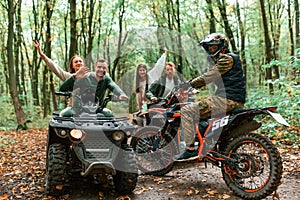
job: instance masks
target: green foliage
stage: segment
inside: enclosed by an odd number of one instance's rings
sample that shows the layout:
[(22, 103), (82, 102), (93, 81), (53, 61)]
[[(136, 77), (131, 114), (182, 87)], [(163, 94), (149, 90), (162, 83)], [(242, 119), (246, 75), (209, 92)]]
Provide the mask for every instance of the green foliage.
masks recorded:
[[(169, 49), (167, 60), (178, 64), (179, 58), (179, 50), (183, 50), (182, 55), (183, 61), (182, 65), (183, 75), (186, 79), (191, 79), (202, 73), (207, 65), (205, 55), (197, 44), (210, 30), (209, 10), (205, 1), (178, 1), (179, 5), (173, 1), (126, 1), (122, 25), (122, 38), (119, 38), (120, 6), (121, 0), (104, 0), (95, 2), (93, 9), (93, 23), (91, 27), (87, 26), (89, 17), (88, 2), (78, 4), (76, 13), (78, 37), (78, 53), (87, 58), (89, 53), (94, 60), (100, 57), (108, 58), (112, 64), (116, 60), (117, 52), (121, 53), (114, 76), (120, 86), (130, 98), (129, 108), (125, 106), (113, 106), (109, 105), (114, 113), (134, 112), (136, 108), (134, 93), (134, 85), (135, 69), (138, 63), (146, 63), (150, 70), (162, 53), (163, 46), (167, 45)], [(299, 125), (299, 82), (300, 60), (293, 56), (287, 57), (290, 53), (289, 34), (283, 27), (287, 27), (288, 22), (286, 17), (277, 18), (277, 13), (270, 10), (269, 15), (273, 17), (274, 28), (278, 24), (282, 24), (282, 29), (278, 43), (278, 60), (273, 60), (269, 63), (261, 66), (265, 59), (265, 44), (263, 36), (264, 31), (259, 6), (256, 2), (240, 3), (240, 11), (246, 33), (245, 58), (247, 62), (247, 85), (257, 89), (248, 91), (248, 101), (246, 105), (250, 107), (278, 106), (278, 110), (292, 125)], [(33, 40), (39, 39), (42, 43), (43, 50), (45, 50), (46, 28), (46, 17), (45, 6), (52, 6), (45, 1), (25, 1), (22, 5), (21, 22), (26, 50), (23, 46), (18, 50), (23, 53), (19, 65), (14, 67), (20, 71), (18, 82), (22, 83), (23, 79), (28, 100), (22, 99), (23, 108), (26, 115), (26, 119), (32, 121), (27, 125), (31, 128), (47, 127), (48, 119), (43, 118), (43, 107), (33, 106), (30, 97), (32, 93), (31, 83), (35, 81), (28, 74), (35, 74), (29, 63), (33, 64), (38, 60), (32, 60), (34, 53)], [(52, 29), (51, 42), (51, 57), (60, 67), (65, 68), (68, 61), (66, 55), (68, 51), (70, 20), (64, 17), (69, 16), (69, 2), (60, 0), (55, 3), (50, 21)], [(1, 95), (0, 100), (0, 130), (16, 129), (17, 125), (14, 110), (9, 96), (6, 96), (8, 89), (3, 82), (0, 88)], [(281, 67), (281, 79), (267, 81), (274, 85), (274, 94), (270, 96), (266, 87), (260, 86), (264, 77), (264, 69), (276, 66)], [(241, 37), (240, 29), (235, 11), (236, 5), (230, 1), (226, 6), (229, 23), (232, 28), (237, 45), (240, 45), (238, 41)], [(0, 42), (5, 47), (7, 37), (15, 37), (7, 35), (7, 17), (5, 7), (7, 3), (3, 3), (0, 14), (0, 27), (5, 27), (0, 30)], [(215, 0), (212, 4), (215, 20), (216, 32), (226, 32), (223, 25), (223, 21)], [(3, 47), (0, 59), (0, 80), (8, 80), (6, 51)], [(48, 77), (41, 76), (44, 68), (44, 62), (41, 65), (37, 64), (39, 84), (37, 93), (42, 95), (51, 91), (42, 91), (42, 80)], [(261, 130), (269, 130), (269, 134), (277, 135), (277, 123), (270, 120)], [(91, 29), (93, 37), (92, 52), (87, 52), (87, 32)], [(176, 34), (180, 31), (181, 35), (181, 48)], [(162, 29), (161, 33), (149, 30)], [(121, 49), (117, 49), (119, 42), (122, 42)], [(265, 4), (269, 6), (275, 2), (271, 1)], [(64, 104), (59, 104), (60, 110), (64, 108)], [(178, 5), (180, 14), (175, 13)], [(36, 11), (32, 11), (34, 2)], [(176, 22), (180, 19), (180, 27)], [(56, 90), (61, 82), (57, 82)], [(287, 16), (286, 10), (282, 16)], [(287, 133), (285, 137), (291, 137)], [(25, 102), (29, 103), (25, 107)]]
[[(263, 87), (251, 90), (248, 93), (247, 104), (246, 102), (245, 106), (250, 108), (276, 106), (277, 108), (277, 112), (281, 114), (287, 121), (292, 127), (299, 126), (300, 104), (300, 94), (299, 85), (294, 84), (293, 82), (287, 81), (283, 78), (282, 79), (276, 80), (272, 82), (274, 85), (275, 90), (273, 96), (266, 92), (268, 89)], [(259, 120), (263, 120), (262, 127), (260, 128), (261, 132), (267, 135), (271, 138), (278, 140), (280, 142), (288, 140), (290, 143), (299, 144), (300, 134), (296, 129), (291, 128), (287, 128), (279, 124), (269, 116), (264, 118), (259, 118)]]
[(16, 122), (15, 117), (14, 109), (9, 96), (0, 96), (0, 114), (1, 112), (0, 121), (0, 130), (8, 130), (12, 128), (12, 127), (16, 128), (17, 126)]
[(260, 67), (263, 69), (272, 68), (274, 66), (279, 66), (283, 68), (290, 69), (300, 70), (300, 59), (297, 58), (293, 56), (287, 58), (287, 61), (283, 60), (284, 61), (280, 60), (273, 60), (269, 63), (265, 64)]
[[(1, 112), (0, 121), (0, 130), (4, 130), (4, 131), (16, 129), (18, 126), (15, 115), (13, 105), (12, 105), (10, 96), (8, 96), (2, 95), (4, 96), (0, 96), (0, 114)], [(38, 106), (34, 106), (30, 104), (26, 106), (23, 106), (24, 111), (26, 115), (26, 119), (28, 122), (27, 126), (29, 127), (27, 128), (44, 128), (48, 126), (48, 120), (50, 120), (46, 118), (46, 119), (42, 117), (43, 115), (42, 108)]]
[(265, 64), (260, 67), (263, 69), (265, 69), (270, 68), (274, 66), (288, 66), (288, 63), (284, 61), (274, 60), (273, 60), (269, 63)]
[(249, 91), (248, 94), (247, 102), (245, 106), (250, 107), (259, 107), (278, 106), (277, 111), (287, 118), (289, 123), (296, 125), (300, 123), (298, 117), (300, 114), (300, 93), (299, 86), (295, 85), (291, 82), (285, 81), (283, 79), (279, 79), (272, 82), (276, 88), (273, 95), (266, 93), (267, 89), (263, 87), (253, 90)]

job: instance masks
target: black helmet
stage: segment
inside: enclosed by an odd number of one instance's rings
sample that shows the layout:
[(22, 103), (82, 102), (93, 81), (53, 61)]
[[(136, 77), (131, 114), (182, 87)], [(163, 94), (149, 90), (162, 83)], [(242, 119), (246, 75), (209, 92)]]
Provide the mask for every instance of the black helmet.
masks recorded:
[[(218, 54), (221, 50), (227, 50), (228, 52), (228, 41), (225, 35), (223, 34), (217, 33), (213, 33), (208, 35), (199, 43), (201, 45), (210, 56), (214, 56)], [(212, 46), (217, 46), (217, 48), (208, 48)]]

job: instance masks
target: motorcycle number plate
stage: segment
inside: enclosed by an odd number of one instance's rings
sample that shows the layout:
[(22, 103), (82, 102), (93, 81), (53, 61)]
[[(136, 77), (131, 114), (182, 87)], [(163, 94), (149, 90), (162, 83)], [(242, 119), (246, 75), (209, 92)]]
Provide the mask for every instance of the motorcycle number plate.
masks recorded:
[(284, 118), (278, 113), (274, 113), (268, 110), (267, 112), (274, 118), (277, 122), (286, 126), (290, 126)]
[(228, 122), (229, 116), (227, 116), (225, 117), (220, 119), (213, 122), (212, 129), (213, 132), (215, 130), (221, 128), (226, 125), (228, 124)]

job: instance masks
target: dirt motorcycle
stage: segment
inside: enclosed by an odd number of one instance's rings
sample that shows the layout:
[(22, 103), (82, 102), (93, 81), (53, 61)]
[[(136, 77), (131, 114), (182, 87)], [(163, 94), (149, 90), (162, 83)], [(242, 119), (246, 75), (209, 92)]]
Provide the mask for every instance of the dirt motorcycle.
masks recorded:
[[(161, 127), (165, 122), (165, 118), (162, 113), (166, 111), (166, 109), (167, 109), (171, 108), (169, 107), (170, 103), (168, 104), (165, 103), (169, 98), (172, 93), (172, 92), (166, 97), (167, 99), (166, 99), (159, 97), (157, 101), (151, 101), (153, 102), (143, 104), (143, 108), (141, 112), (139, 112), (133, 113), (132, 124), (136, 125), (139, 127), (152, 126), (156, 126)], [(194, 102), (195, 100), (194, 95), (199, 92), (197, 92), (196, 93), (194, 89), (190, 88), (187, 92), (186, 102)]]
[[(109, 101), (118, 102), (118, 98), (110, 94), (106, 97), (100, 106), (95, 104), (94, 96), (89, 94), (95, 94), (95, 91), (87, 90), (81, 96), (77, 95), (72, 95), (73, 100), (76, 98), (80, 105), (77, 109), (77, 113), (70, 117), (62, 117), (55, 113), (53, 118), (49, 122), (46, 164), (46, 187), (45, 191), (48, 195), (59, 196), (64, 194), (67, 187), (71, 185), (73, 179), (84, 177), (90, 178), (92, 182), (96, 182), (100, 184), (113, 186), (119, 194), (129, 194), (135, 189), (138, 175), (137, 161), (133, 150), (128, 141), (134, 129), (132, 125), (128, 123), (128, 117), (120, 117), (108, 116), (102, 113)], [(70, 95), (70, 93), (56, 93), (59, 95)]]
[[(223, 178), (229, 188), (238, 196), (244, 199), (259, 199), (264, 198), (274, 192), (280, 184), (283, 170), (282, 161), (280, 154), (272, 142), (265, 136), (253, 132), (261, 126), (261, 123), (253, 118), (257, 116), (264, 116), (268, 115), (274, 118), (277, 122), (289, 126), (279, 113), (275, 113), (276, 107), (265, 107), (267, 108), (237, 109), (229, 112), (224, 116), (206, 119), (193, 122), (196, 128), (195, 141), (195, 147), (198, 148), (199, 159), (189, 162), (202, 162), (209, 163), (220, 168), (222, 172)], [(192, 102), (182, 101), (187, 98), (182, 96), (187, 92), (177, 86), (172, 90), (170, 98), (165, 100), (161, 114), (165, 116), (165, 122), (162, 127), (150, 126), (140, 128), (137, 132), (132, 140), (132, 145), (137, 155), (139, 169), (144, 173), (159, 176), (164, 175), (171, 171), (174, 166), (173, 156), (180, 153), (180, 145), (182, 135), (180, 132), (180, 107)]]

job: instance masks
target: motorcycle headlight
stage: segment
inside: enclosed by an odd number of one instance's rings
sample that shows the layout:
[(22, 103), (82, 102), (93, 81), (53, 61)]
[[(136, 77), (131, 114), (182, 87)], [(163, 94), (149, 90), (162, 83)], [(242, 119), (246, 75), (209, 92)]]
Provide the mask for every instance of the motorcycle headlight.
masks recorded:
[(112, 134), (112, 139), (116, 141), (120, 141), (123, 140), (124, 136), (124, 133), (121, 131), (117, 131)]
[(82, 131), (81, 130), (73, 129), (72, 131), (71, 129), (70, 135), (72, 138), (72, 139), (76, 140), (80, 140), (84, 135)]

